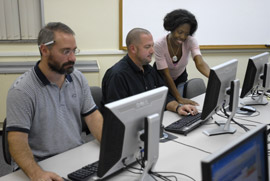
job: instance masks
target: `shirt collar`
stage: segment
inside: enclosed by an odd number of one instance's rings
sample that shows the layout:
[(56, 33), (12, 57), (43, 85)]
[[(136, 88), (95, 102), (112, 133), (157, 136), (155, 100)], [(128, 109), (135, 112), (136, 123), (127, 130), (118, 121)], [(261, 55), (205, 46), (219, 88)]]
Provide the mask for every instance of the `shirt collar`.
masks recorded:
[[(132, 60), (128, 55), (128, 53), (126, 56), (128, 64), (137, 72), (142, 72), (142, 71)], [(151, 67), (148, 63), (147, 65), (143, 65), (144, 71), (144, 73), (146, 73), (150, 72), (151, 69), (149, 68)]]
[[(34, 67), (34, 70), (36, 74), (40, 80), (45, 86), (50, 84), (50, 82), (42, 72), (39, 67), (40, 60), (39, 60)], [(68, 82), (72, 82), (73, 80), (70, 74), (66, 74), (66, 79)]]

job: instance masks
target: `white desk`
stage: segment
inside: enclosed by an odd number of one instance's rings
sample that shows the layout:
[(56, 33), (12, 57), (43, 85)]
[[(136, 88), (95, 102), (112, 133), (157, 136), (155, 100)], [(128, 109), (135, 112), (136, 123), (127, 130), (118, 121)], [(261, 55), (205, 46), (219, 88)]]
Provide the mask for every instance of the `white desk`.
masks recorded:
[[(218, 135), (209, 137), (202, 133), (203, 130), (210, 128), (216, 128), (217, 124), (209, 124), (214, 121), (210, 121), (188, 134), (187, 136), (175, 134), (178, 138), (174, 141), (181, 142), (178, 143), (171, 141), (160, 144), (159, 158), (154, 171), (169, 171), (179, 172), (190, 176), (198, 181), (201, 180), (201, 171), (200, 160), (209, 155), (209, 154), (194, 148), (179, 143), (183, 143), (198, 148), (211, 153), (221, 148), (228, 143), (245, 133), (243, 129), (233, 123), (232, 125), (237, 128), (236, 133), (232, 134)], [(98, 160), (99, 156), (99, 145), (96, 141), (92, 141), (76, 148), (50, 158), (40, 162), (41, 167), (46, 170), (55, 172), (61, 176), (67, 178), (67, 174), (80, 168), (90, 163)], [(256, 110), (260, 111), (260, 115), (253, 117), (241, 117), (246, 119), (264, 123), (270, 123), (270, 103), (266, 106), (256, 106)], [(130, 181), (137, 180), (140, 176), (124, 171), (109, 179), (115, 181), (124, 181), (128, 180)], [(29, 180), (22, 171), (17, 171), (0, 178), (0, 181), (6, 181)], [(180, 118), (177, 114), (167, 111), (164, 114), (164, 125), (166, 126)], [(204, 95), (202, 95), (192, 99), (202, 104), (197, 109), (202, 110)], [(234, 119), (240, 123), (253, 125), (257, 125), (260, 123), (252, 123), (242, 120), (237, 119), (238, 115)], [(176, 175), (179, 180), (190, 181), (190, 179), (184, 176)], [(214, 118), (223, 119), (215, 115)], [(255, 127), (247, 126), (251, 129)]]

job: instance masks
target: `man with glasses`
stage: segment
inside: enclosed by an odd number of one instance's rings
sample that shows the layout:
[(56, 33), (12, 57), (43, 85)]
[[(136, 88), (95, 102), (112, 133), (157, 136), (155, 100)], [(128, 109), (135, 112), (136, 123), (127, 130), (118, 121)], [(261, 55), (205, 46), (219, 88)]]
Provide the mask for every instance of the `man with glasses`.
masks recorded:
[(74, 64), (76, 60), (75, 56), (79, 51), (76, 44), (74, 32), (67, 26), (61, 23), (48, 23), (39, 33), (38, 42), (41, 59), (33, 68), (18, 78), (9, 90), (7, 100), (7, 128), (8, 134), (9, 150), (14, 161), (13, 165), (15, 169), (19, 166), (31, 180), (64, 180), (55, 173), (43, 170), (36, 162), (83, 144), (81, 136), (81, 118), (83, 117), (89, 129), (94, 137), (99, 141), (101, 140), (103, 118), (94, 102), (86, 79), (83, 74), (74, 68)]

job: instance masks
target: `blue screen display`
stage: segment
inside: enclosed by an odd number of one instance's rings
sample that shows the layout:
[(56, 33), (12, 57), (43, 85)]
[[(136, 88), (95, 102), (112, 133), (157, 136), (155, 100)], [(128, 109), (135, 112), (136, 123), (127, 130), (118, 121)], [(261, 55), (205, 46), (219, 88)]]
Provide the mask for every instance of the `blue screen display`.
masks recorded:
[(266, 180), (265, 176), (266, 169), (265, 171), (265, 166), (267, 159), (265, 160), (265, 154), (264, 136), (262, 132), (244, 142), (239, 145), (221, 157), (218, 158), (211, 167), (212, 175), (212, 180), (221, 181), (258, 181), (258, 180), (262, 181)]

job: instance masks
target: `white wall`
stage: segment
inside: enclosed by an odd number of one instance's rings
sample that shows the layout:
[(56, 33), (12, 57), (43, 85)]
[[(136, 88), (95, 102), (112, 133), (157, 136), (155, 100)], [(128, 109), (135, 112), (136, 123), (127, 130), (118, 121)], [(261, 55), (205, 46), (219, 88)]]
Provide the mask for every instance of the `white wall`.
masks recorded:
[[(100, 73), (89, 73), (85, 74), (90, 85), (101, 85), (102, 78), (106, 70), (123, 57), (125, 52), (118, 50), (119, 44), (119, 0), (44, 0), (44, 15), (45, 23), (53, 21), (60, 21), (70, 26), (76, 32), (77, 45), (81, 50), (81, 54), (77, 56), (77, 60), (97, 60), (100, 67)], [(0, 62), (15, 61), (34, 61), (39, 59), (39, 55), (37, 45), (33, 43), (26, 43), (22, 44), (16, 43), (0, 43)], [(211, 66), (236, 58), (239, 60), (238, 77), (242, 82), (245, 70), (248, 58), (249, 57), (265, 51), (265, 50), (230, 51), (213, 51), (205, 50), (202, 51), (205, 61)], [(0, 101), (0, 123), (4, 120), (6, 113), (6, 107), (5, 105), (7, 92), (11, 84), (19, 75), (15, 74), (9, 74), (5, 75), (0, 75)], [(190, 78), (197, 77), (202, 77), (191, 62), (188, 66), (188, 71)]]
[[(270, 43), (269, 28), (270, 30), (270, 20), (268, 22), (270, 2), (269, 0), (261, 0), (257, 1), (251, 0), (223, 0), (225, 1), (209, 0), (198, 1), (194, 0), (153, 0), (123, 0), (123, 23), (122, 21), (123, 29), (123, 44), (125, 47), (124, 37), (127, 35), (128, 31), (135, 27), (142, 27), (151, 31), (155, 39), (164, 36), (167, 32), (162, 28), (164, 16), (169, 12), (178, 8), (187, 9), (195, 15), (198, 22), (198, 26), (199, 30), (194, 34), (201, 45), (264, 45)], [(134, 16), (139, 10), (140, 12), (138, 15)], [(149, 7), (153, 7), (150, 10)], [(211, 36), (205, 36), (206, 34)]]

